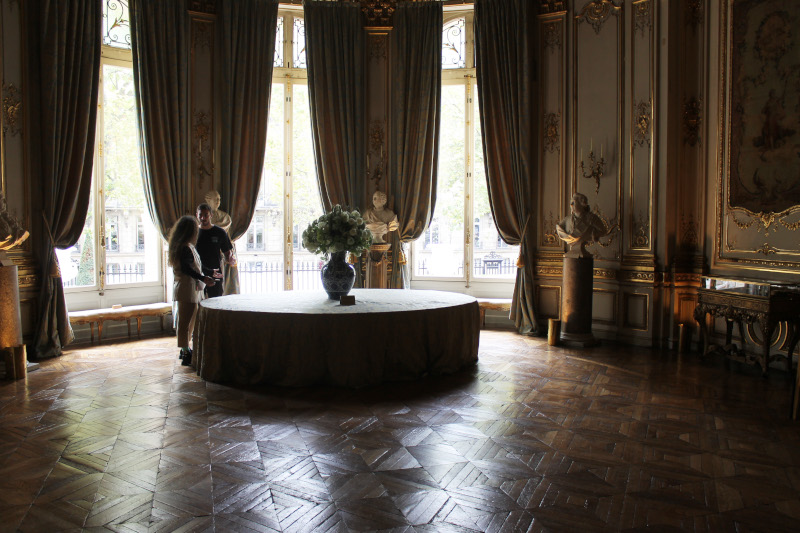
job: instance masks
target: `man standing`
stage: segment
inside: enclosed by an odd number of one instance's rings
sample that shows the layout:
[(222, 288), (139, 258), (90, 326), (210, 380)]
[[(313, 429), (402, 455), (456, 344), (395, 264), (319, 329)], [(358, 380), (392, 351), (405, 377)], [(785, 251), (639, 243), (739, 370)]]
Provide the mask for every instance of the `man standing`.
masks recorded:
[[(227, 264), (234, 265), (233, 246), (227, 233), (224, 229), (211, 223), (213, 212), (212, 208), (204, 202), (197, 207), (197, 217), (200, 222), (199, 236), (195, 247), (201, 259), (203, 270), (219, 275), (221, 267), (221, 258), (223, 254)], [(206, 296), (210, 298), (223, 295), (223, 283), (217, 283), (213, 286), (205, 288)]]

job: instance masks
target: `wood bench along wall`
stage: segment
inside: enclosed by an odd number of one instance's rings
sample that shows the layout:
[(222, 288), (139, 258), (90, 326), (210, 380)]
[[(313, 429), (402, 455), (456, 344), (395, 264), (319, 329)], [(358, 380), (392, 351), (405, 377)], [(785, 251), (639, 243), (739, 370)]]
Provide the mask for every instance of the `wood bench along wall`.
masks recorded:
[(477, 298), (479, 306), (480, 318), (480, 326), (482, 330), (485, 326), (485, 311), (488, 309), (510, 311), (512, 299), (499, 299), (481, 298)]
[(91, 310), (69, 312), (69, 318), (71, 325), (80, 324), (90, 324), (91, 341), (94, 342), (94, 324), (97, 323), (98, 327), (98, 343), (102, 338), (103, 323), (106, 321), (126, 320), (128, 325), (128, 335), (130, 338), (131, 332), (131, 319), (136, 318), (137, 322), (137, 334), (140, 338), (141, 332), (141, 326), (142, 318), (146, 316), (156, 316), (160, 318), (160, 322), (161, 330), (164, 331), (164, 324), (163, 317), (172, 312), (172, 305), (165, 302), (158, 303)]

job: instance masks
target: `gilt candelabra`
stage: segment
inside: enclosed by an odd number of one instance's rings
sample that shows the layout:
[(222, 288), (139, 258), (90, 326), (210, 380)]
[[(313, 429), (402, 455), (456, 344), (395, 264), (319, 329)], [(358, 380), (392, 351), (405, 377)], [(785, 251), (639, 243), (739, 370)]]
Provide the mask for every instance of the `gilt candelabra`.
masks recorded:
[(587, 179), (594, 179), (596, 184), (596, 194), (599, 194), (600, 180), (604, 174), (605, 166), (605, 160), (602, 154), (602, 147), (600, 156), (597, 160), (593, 150), (590, 150), (588, 155), (589, 161), (589, 171), (588, 175), (585, 168), (585, 164), (582, 157), (580, 163), (580, 169), (583, 177)]

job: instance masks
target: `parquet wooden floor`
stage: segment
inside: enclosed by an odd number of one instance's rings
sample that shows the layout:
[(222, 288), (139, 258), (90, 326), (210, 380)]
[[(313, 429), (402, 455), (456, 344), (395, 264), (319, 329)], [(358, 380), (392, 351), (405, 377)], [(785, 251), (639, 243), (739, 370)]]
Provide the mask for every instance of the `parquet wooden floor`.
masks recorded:
[(392, 531), (405, 532), (506, 531), (797, 531), (800, 527), (800, 426), (788, 420), (791, 379), (778, 370), (765, 380), (750, 368), (726, 370), (721, 360), (698, 362), (696, 355), (608, 345), (583, 351), (548, 347), (543, 339), (522, 337), (512, 332), (483, 330), (478, 367), (458, 375), (360, 390), (322, 388), (245, 390), (204, 382), (178, 361), (174, 337), (70, 349), (62, 358), (46, 361), (24, 381), (0, 383), (0, 531)]

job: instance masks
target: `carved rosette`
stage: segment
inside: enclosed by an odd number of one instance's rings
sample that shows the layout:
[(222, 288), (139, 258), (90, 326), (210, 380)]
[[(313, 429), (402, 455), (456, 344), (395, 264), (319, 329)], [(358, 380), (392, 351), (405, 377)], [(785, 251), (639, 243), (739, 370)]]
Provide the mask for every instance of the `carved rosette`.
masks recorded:
[(562, 47), (562, 24), (560, 20), (556, 21), (551, 21), (543, 24), (543, 36), (545, 50), (554, 51), (559, 51)]
[(645, 0), (633, 5), (634, 10), (633, 14), (634, 16), (634, 32), (640, 32), (643, 36), (646, 31), (650, 32), (652, 28), (651, 9), (651, 4), (650, 0)]
[(560, 113), (545, 113), (543, 119), (543, 129), (544, 149), (549, 152), (560, 151), (560, 141), (559, 125), (561, 116)]
[(649, 147), (651, 144), (651, 134), (652, 112), (652, 103), (649, 99), (648, 101), (642, 101), (637, 104), (635, 113), (636, 119), (634, 131), (634, 147), (639, 146), (644, 146), (645, 142)]
[(21, 125), (22, 96), (20, 90), (12, 83), (4, 83), (2, 87), (3, 97), (2, 117), (3, 131), (3, 135), (15, 135), (20, 134), (22, 130)]
[(392, 19), (396, 4), (396, 0), (362, 0), (362, 9), (367, 21), (367, 26), (387, 27), (392, 25)]
[(192, 137), (193, 139), (193, 161), (198, 181), (198, 185), (202, 188), (204, 185), (206, 177), (210, 177), (213, 173), (213, 161), (211, 147), (211, 128), (208, 114), (203, 111), (194, 110), (193, 115)]
[(596, 34), (599, 34), (602, 26), (608, 19), (612, 15), (618, 17), (622, 8), (617, 6), (611, 0), (593, 0), (586, 4), (580, 14), (576, 18), (576, 23), (580, 24), (584, 21), (589, 22)]
[(692, 147), (701, 145), (700, 129), (702, 124), (702, 107), (700, 98), (693, 97), (684, 101), (683, 108), (683, 122), (684, 142)]

